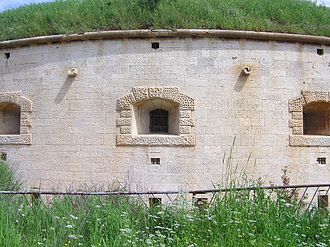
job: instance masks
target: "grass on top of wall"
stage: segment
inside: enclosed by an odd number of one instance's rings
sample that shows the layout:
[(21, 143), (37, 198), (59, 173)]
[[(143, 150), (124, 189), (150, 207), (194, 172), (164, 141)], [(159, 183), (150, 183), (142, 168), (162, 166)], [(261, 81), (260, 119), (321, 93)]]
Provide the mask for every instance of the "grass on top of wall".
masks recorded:
[(128, 29), (143, 29), (147, 28), (158, 29), (201, 28), (282, 32), (330, 36), (330, 7), (318, 6), (307, 0), (60, 0), (55, 2), (30, 5), (6, 11), (0, 13), (0, 40), (6, 40), (45, 35), (80, 33), (90, 31)]

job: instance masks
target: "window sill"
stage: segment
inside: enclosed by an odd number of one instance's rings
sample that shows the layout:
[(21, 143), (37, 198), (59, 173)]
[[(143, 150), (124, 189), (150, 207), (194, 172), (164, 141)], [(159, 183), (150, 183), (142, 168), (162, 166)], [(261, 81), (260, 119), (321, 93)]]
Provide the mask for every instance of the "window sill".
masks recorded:
[(116, 141), (118, 146), (195, 146), (195, 136), (191, 134), (184, 135), (180, 135), (158, 134), (145, 134), (141, 135), (123, 134), (117, 134), (117, 139)]
[(330, 146), (330, 136), (314, 135), (290, 135), (289, 140), (289, 142), (290, 146), (305, 147), (326, 147)]
[(32, 141), (31, 134), (22, 134), (20, 135), (0, 135), (0, 144), (7, 145), (30, 145)]

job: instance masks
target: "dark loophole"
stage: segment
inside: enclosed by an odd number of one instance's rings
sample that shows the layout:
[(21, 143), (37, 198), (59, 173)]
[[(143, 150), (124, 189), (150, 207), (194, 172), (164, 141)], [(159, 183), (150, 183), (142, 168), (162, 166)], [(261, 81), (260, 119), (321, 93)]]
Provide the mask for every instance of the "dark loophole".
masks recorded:
[(6, 59), (9, 59), (11, 55), (9, 52), (6, 52), (5, 55)]
[(161, 198), (151, 197), (153, 198), (149, 198), (149, 206), (152, 207), (161, 206), (162, 202), (162, 199)]
[(7, 159), (7, 153), (3, 152), (1, 152), (0, 155), (0, 160), (2, 161), (6, 161)]
[(327, 164), (326, 163), (326, 158), (324, 157), (318, 157), (317, 160), (318, 164), (323, 165)]
[(317, 54), (321, 56), (322, 55), (324, 55), (324, 49), (317, 49)]
[(151, 164), (155, 164), (159, 165), (160, 163), (160, 158), (151, 158)]
[(151, 45), (153, 49), (159, 49), (159, 42), (152, 42)]

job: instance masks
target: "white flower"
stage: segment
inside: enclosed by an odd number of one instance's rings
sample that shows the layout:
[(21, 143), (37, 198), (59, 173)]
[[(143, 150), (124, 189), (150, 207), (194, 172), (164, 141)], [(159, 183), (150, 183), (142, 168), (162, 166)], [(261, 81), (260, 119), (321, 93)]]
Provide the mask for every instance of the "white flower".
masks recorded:
[(79, 218), (71, 214), (70, 217), (75, 220)]
[(73, 225), (66, 225), (66, 228), (71, 229), (73, 228)]

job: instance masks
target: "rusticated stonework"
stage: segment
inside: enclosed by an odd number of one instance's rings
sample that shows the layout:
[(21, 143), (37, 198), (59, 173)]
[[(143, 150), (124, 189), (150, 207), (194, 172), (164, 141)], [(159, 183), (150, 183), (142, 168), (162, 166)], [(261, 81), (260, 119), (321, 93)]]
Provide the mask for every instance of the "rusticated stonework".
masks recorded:
[[(133, 87), (131, 92), (117, 100), (117, 109), (120, 113), (120, 117), (117, 121), (117, 125), (119, 129), (120, 134), (117, 134), (117, 139), (116, 141), (117, 145), (135, 145), (158, 146), (195, 146), (195, 135), (192, 134), (192, 129), (195, 125), (192, 116), (192, 112), (194, 109), (194, 99), (180, 92), (177, 87)], [(133, 106), (147, 100), (151, 100), (153, 99), (160, 99), (172, 102), (179, 106), (178, 119), (178, 135), (158, 134), (157, 135), (151, 134), (138, 134), (132, 133), (133, 113), (132, 115)]]
[(322, 91), (302, 91), (300, 97), (290, 100), (289, 103), (290, 121), (289, 125), (292, 130), (289, 141), (290, 146), (330, 146), (330, 136), (308, 135), (303, 135), (303, 106), (312, 102), (330, 102), (330, 92)]
[(0, 144), (31, 144), (31, 140), (32, 142), (30, 127), (31, 129), (31, 122), (30, 117), (32, 110), (32, 101), (22, 96), (21, 97), (21, 92), (0, 92), (0, 104), (3, 103), (13, 103), (19, 105), (21, 110), (20, 115), (20, 134), (18, 135), (0, 135)]

